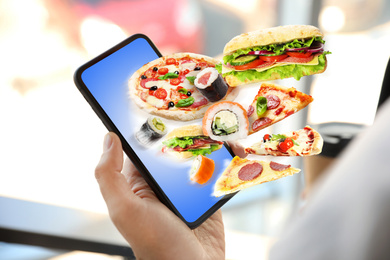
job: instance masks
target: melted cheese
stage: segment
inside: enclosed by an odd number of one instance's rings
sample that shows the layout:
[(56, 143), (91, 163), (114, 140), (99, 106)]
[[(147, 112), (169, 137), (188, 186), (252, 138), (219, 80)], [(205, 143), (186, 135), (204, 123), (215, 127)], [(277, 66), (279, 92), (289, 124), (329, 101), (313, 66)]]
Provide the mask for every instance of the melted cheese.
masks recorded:
[(164, 106), (165, 104), (164, 100), (159, 99), (153, 96), (149, 96), (146, 98), (146, 102), (158, 108), (160, 108)]

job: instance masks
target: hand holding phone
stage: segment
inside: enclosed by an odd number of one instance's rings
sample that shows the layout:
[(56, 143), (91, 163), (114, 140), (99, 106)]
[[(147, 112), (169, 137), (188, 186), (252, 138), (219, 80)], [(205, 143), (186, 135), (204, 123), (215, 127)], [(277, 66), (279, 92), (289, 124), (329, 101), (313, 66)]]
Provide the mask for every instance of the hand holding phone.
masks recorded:
[[(122, 143), (123, 150), (131, 160), (159, 199), (191, 228), (197, 227), (232, 197), (231, 195), (219, 198), (213, 196), (213, 186), (218, 176), (232, 159), (232, 155), (227, 145), (207, 156), (216, 162), (213, 176), (204, 186), (191, 182), (189, 176), (191, 165), (190, 161), (180, 162), (168, 159), (158, 151), (161, 145), (161, 140), (150, 145), (141, 145), (136, 135), (143, 127), (147, 128), (149, 115), (137, 107), (129, 96), (128, 81), (135, 72), (145, 64), (162, 56), (155, 46), (145, 35), (138, 34), (130, 37), (116, 46), (82, 66), (75, 73), (75, 82), (80, 91), (108, 129), (118, 135)], [(165, 125), (176, 125), (181, 123), (168, 121)]]
[(207, 257), (211, 259), (224, 259), (224, 231), (221, 212), (217, 211), (193, 232), (171, 211), (161, 203), (130, 160), (126, 159), (122, 174), (120, 174), (123, 164), (122, 148), (119, 138), (113, 133), (108, 133), (104, 141), (104, 151), (95, 173), (102, 193), (108, 207), (111, 219), (121, 233), (131, 246), (137, 258), (148, 259), (172, 259), (173, 255), (176, 259), (186, 259), (190, 256), (195, 259), (203, 259)]

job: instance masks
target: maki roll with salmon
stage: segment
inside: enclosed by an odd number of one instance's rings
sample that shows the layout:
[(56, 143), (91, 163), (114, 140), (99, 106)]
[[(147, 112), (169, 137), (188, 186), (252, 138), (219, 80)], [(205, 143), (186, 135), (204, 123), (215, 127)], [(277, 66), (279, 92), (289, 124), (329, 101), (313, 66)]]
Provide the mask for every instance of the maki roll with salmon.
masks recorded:
[(220, 100), (225, 97), (228, 90), (228, 86), (222, 77), (215, 68), (210, 67), (205, 69), (198, 73), (194, 81), (194, 84), (201, 93), (207, 100), (211, 102), (215, 102)]
[(190, 171), (190, 180), (197, 183), (202, 184), (206, 183), (212, 176), (215, 168), (215, 164), (213, 160), (202, 155), (198, 155), (194, 160)]
[(211, 106), (206, 112), (203, 118), (202, 125), (203, 129), (203, 133), (211, 138), (211, 139), (219, 141), (232, 141), (246, 138), (248, 134), (249, 123), (246, 110), (237, 102), (226, 101), (222, 101)]
[(146, 146), (153, 144), (153, 143), (161, 138), (167, 133), (167, 129), (161, 118), (156, 117), (152, 116), (151, 115), (141, 127), (140, 130), (135, 133), (135, 136), (138, 141), (142, 144)]

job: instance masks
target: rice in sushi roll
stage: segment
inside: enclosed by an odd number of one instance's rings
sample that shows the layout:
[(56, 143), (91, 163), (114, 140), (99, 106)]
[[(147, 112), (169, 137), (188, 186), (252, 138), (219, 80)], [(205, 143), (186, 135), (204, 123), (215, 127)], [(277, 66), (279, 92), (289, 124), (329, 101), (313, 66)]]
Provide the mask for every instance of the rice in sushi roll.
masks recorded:
[(203, 118), (202, 126), (204, 134), (210, 136), (211, 139), (218, 141), (232, 141), (246, 138), (248, 134), (249, 123), (246, 110), (237, 102), (226, 101), (222, 101), (211, 106), (206, 112)]
[(204, 97), (211, 102), (215, 102), (220, 100), (225, 97), (228, 90), (228, 86), (222, 77), (215, 68), (210, 67), (205, 69), (198, 73), (194, 81), (194, 84)]
[(147, 120), (141, 127), (139, 131), (135, 134), (137, 140), (142, 144), (146, 146), (153, 144), (156, 141), (161, 138), (167, 133), (167, 129), (165, 125), (161, 119), (157, 117), (152, 116), (147, 119)]

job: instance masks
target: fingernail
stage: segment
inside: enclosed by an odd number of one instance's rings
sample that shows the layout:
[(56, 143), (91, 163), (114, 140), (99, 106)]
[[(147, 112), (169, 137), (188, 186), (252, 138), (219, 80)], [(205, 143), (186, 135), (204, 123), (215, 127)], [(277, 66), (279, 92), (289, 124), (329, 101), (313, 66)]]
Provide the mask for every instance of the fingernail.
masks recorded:
[(103, 150), (103, 151), (107, 151), (109, 148), (110, 150), (110, 148), (112, 144), (112, 136), (111, 138), (110, 134), (106, 134), (104, 141)]

